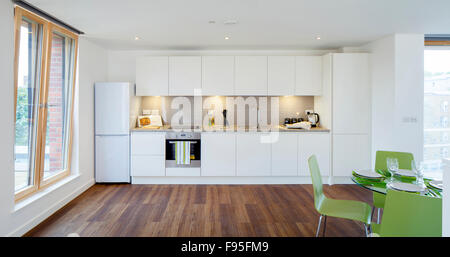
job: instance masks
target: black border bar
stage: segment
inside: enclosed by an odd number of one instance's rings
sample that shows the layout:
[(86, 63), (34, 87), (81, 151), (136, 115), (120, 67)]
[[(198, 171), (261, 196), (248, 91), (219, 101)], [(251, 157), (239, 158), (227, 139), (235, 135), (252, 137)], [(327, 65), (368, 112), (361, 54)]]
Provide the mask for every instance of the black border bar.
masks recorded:
[(19, 0), (12, 0), (13, 3), (38, 15), (48, 20), (65, 28), (75, 33), (81, 35), (85, 33), (77, 29), (58, 19), (44, 11), (30, 4), (25, 1)]

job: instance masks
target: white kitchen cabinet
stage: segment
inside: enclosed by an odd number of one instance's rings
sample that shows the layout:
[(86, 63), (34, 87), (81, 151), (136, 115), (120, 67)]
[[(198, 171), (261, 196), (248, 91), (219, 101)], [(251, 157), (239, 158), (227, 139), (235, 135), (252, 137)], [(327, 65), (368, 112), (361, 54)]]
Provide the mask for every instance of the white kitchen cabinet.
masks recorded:
[(136, 59), (136, 96), (167, 96), (169, 92), (169, 63), (168, 56), (146, 56), (144, 57), (140, 57)]
[(295, 66), (295, 56), (268, 56), (268, 95), (275, 96), (290, 95), (294, 95), (295, 91), (295, 75), (296, 71)]
[(371, 110), (371, 104), (369, 76), (369, 67), (368, 54), (362, 53), (339, 53), (333, 55), (333, 77), (332, 81), (333, 93), (333, 130), (335, 134), (366, 134), (370, 132)]
[(238, 133), (236, 136), (236, 158), (237, 176), (271, 176), (271, 143), (269, 142), (265, 143), (262, 137), (270, 137), (269, 133), (257, 133), (246, 132), (244, 133)]
[(131, 159), (132, 163), (131, 168), (131, 176), (165, 176), (165, 155), (138, 155), (136, 156), (132, 156)]
[(234, 95), (267, 95), (267, 56), (235, 56), (235, 89)]
[(184, 95), (185, 96), (194, 95), (194, 89), (201, 89), (201, 56), (169, 56), (169, 95), (176, 96)]
[(371, 167), (370, 158), (370, 140), (368, 135), (353, 135), (333, 135), (333, 176), (351, 176), (352, 170), (359, 169), (368, 169)]
[(165, 155), (165, 134), (157, 132), (133, 132), (131, 142), (131, 155)]
[(155, 132), (133, 132), (131, 136), (131, 176), (165, 176), (165, 133)]
[(322, 56), (298, 56), (295, 58), (296, 78), (295, 95), (301, 95), (316, 96), (322, 94)]
[(211, 96), (220, 95), (234, 95), (234, 56), (202, 56), (202, 94)]
[(316, 155), (320, 170), (322, 176), (330, 176), (331, 156), (331, 141), (329, 133), (321, 133), (315, 132), (313, 133), (301, 133), (298, 138), (298, 176), (310, 176), (310, 172), (308, 162), (309, 156)]
[(271, 146), (271, 153), (272, 157), (271, 168), (271, 176), (297, 176), (297, 167), (298, 145), (298, 134), (289, 132), (289, 133), (272, 133), (273, 142)]
[(211, 133), (202, 133), (201, 148), (201, 160), (202, 158), (201, 175), (204, 176), (236, 176), (236, 133), (223, 133), (213, 132)]

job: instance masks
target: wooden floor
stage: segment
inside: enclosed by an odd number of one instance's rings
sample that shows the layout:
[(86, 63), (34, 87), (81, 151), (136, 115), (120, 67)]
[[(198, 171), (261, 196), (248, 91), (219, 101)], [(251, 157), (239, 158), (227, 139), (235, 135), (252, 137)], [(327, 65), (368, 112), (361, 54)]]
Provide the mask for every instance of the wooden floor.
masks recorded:
[[(224, 236), (293, 236), (314, 236), (319, 216), (313, 206), (312, 185), (132, 185), (128, 184), (108, 185), (96, 184), (31, 231), (25, 236), (66, 236), (70, 233), (77, 233), (81, 236), (183, 236), (187, 237)], [(326, 236), (364, 236), (362, 223), (328, 217)], [(324, 186), (325, 193), (332, 198), (359, 200), (371, 203), (371, 193), (355, 185)]]

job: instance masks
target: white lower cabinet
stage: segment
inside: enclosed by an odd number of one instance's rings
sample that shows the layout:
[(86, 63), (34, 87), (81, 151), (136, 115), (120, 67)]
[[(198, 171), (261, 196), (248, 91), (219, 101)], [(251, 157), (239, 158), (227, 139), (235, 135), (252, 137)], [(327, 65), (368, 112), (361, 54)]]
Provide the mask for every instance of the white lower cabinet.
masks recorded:
[(272, 155), (271, 170), (272, 168), (271, 175), (274, 176), (297, 176), (297, 166), (298, 144), (298, 133), (273, 133), (272, 137), (273, 139), (272, 147), (271, 151)]
[(131, 136), (131, 176), (165, 176), (165, 133), (153, 132), (133, 132)]
[(371, 167), (370, 159), (370, 147), (369, 136), (364, 134), (357, 135), (333, 135), (333, 176), (351, 176), (352, 170), (357, 169), (367, 169)]
[(211, 133), (202, 133), (201, 148), (201, 176), (236, 176), (236, 133), (223, 133), (213, 132)]
[(246, 132), (242, 133), (238, 133), (236, 136), (236, 158), (237, 176), (271, 176), (271, 145), (270, 140), (266, 141), (267, 138), (271, 136), (267, 133), (259, 133)]
[(156, 156), (142, 155), (140, 156), (132, 156), (131, 161), (132, 159), (132, 163), (131, 174), (133, 176), (165, 176), (165, 160), (164, 156)]
[(310, 176), (310, 173), (308, 164), (308, 160), (310, 156), (315, 155), (317, 159), (319, 165), (320, 171), (322, 176), (330, 176), (330, 146), (331, 142), (329, 133), (303, 133), (299, 134), (298, 141), (298, 176)]

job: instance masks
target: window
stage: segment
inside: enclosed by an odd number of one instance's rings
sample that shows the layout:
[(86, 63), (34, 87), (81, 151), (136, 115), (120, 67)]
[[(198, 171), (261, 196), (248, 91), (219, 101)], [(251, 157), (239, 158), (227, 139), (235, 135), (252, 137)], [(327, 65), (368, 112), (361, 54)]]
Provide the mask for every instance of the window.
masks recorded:
[(450, 129), (449, 125), (450, 77), (450, 47), (446, 46), (427, 46), (424, 55), (424, 146), (424, 153), (425, 171), (429, 177), (442, 178), (442, 158), (447, 158), (450, 145), (449, 138)]
[(72, 117), (77, 47), (77, 35), (19, 7), (15, 7), (15, 118), (15, 189), (17, 201), (49, 185), (70, 174), (70, 165), (72, 130)]

